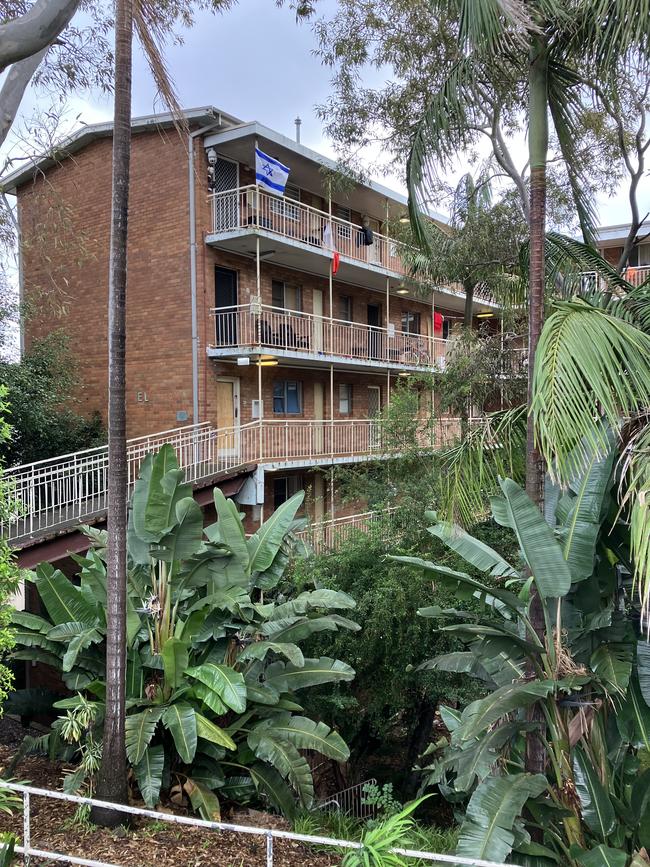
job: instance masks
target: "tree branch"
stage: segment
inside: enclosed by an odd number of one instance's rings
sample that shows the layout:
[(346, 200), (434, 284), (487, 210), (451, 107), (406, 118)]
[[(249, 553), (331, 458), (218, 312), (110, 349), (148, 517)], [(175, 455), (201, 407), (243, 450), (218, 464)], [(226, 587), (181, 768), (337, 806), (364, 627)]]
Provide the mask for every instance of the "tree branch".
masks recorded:
[(80, 4), (80, 0), (38, 0), (24, 15), (0, 25), (0, 72), (11, 65), (38, 53), (49, 46), (67, 26)]
[(13, 64), (9, 70), (0, 91), (0, 146), (3, 144), (12, 126), (24, 94), (34, 74), (48, 50), (48, 46), (39, 52)]

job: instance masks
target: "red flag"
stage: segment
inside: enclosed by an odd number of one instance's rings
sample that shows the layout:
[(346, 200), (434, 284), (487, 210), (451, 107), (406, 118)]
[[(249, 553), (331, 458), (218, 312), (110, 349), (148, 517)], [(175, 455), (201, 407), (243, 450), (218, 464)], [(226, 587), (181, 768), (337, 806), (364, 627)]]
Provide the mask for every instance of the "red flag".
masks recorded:
[(332, 253), (332, 275), (336, 274), (338, 270), (340, 261), (340, 256), (335, 245), (331, 224), (327, 223), (324, 228), (323, 233), (323, 248)]

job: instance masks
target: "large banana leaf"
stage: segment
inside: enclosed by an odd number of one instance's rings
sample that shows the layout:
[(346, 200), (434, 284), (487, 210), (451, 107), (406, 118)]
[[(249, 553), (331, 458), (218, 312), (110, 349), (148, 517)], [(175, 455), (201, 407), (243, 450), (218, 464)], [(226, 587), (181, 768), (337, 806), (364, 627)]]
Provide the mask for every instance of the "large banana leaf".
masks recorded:
[(52, 623), (44, 618), (29, 612), (11, 609), (11, 624), (21, 626), (30, 631), (39, 632), (46, 634), (52, 629)]
[(293, 716), (287, 713), (269, 720), (265, 720), (255, 727), (254, 731), (270, 728), (279, 736), (292, 743), (300, 750), (314, 750), (339, 762), (346, 762), (349, 758), (349, 749), (338, 733), (333, 731), (324, 722), (315, 722), (307, 717)]
[(134, 487), (132, 500), (133, 528), (138, 537), (144, 542), (157, 542), (171, 529), (175, 521), (175, 507), (177, 502), (186, 497), (191, 497), (192, 491), (191, 485), (182, 483), (183, 473), (178, 467), (178, 463), (174, 449), (170, 444), (164, 444), (156, 455), (146, 457), (140, 468), (140, 476)]
[(634, 654), (632, 645), (620, 643), (609, 643), (600, 645), (593, 653), (590, 660), (590, 667), (608, 689), (613, 690), (621, 696), (625, 695), (632, 671)]
[(272, 767), (262, 762), (257, 762), (248, 769), (258, 791), (267, 797), (273, 806), (291, 821), (296, 815), (296, 807), (294, 798), (290, 788), (280, 774)]
[(132, 765), (138, 764), (141, 760), (146, 749), (153, 737), (158, 723), (164, 711), (163, 707), (150, 707), (136, 714), (131, 714), (127, 716), (125, 724), (125, 738), (127, 756)]
[(143, 799), (147, 807), (152, 808), (158, 803), (162, 781), (164, 762), (164, 747), (160, 745), (147, 747), (140, 761), (132, 767)]
[(221, 820), (221, 814), (219, 801), (216, 795), (207, 787), (193, 778), (188, 778), (184, 785), (184, 789), (189, 796), (193, 809), (198, 812), (204, 820), (218, 822)]
[(35, 582), (39, 595), (53, 624), (57, 625), (70, 622), (83, 622), (89, 625), (95, 625), (97, 618), (97, 609), (88, 602), (80, 590), (59, 570), (55, 570), (50, 564), (45, 563), (37, 566)]
[(250, 567), (249, 553), (246, 541), (243, 525), (234, 502), (226, 499), (222, 492), (219, 488), (214, 488), (214, 500), (218, 518), (218, 522), (221, 538), (231, 552), (232, 558), (237, 568), (247, 575), (250, 575)]
[(637, 643), (637, 653), (636, 655), (638, 679), (641, 693), (647, 705), (650, 705), (650, 642), (642, 640)]
[(461, 716), (461, 724), (452, 736), (452, 742), (456, 743), (476, 737), (491, 725), (509, 713), (526, 708), (551, 694), (555, 688), (555, 683), (551, 681), (531, 681), (503, 686), (482, 699), (475, 700), (466, 707)]
[(644, 699), (639, 686), (638, 678), (634, 674), (631, 679), (626, 698), (616, 715), (616, 721), (624, 738), (629, 734), (625, 731), (625, 727), (629, 727), (629, 733), (632, 742), (635, 747), (642, 748), (650, 752), (650, 708)]
[(301, 593), (292, 600), (275, 606), (270, 618), (271, 621), (280, 620), (298, 615), (304, 615), (311, 611), (316, 611), (320, 609), (352, 609), (356, 607), (355, 600), (345, 592), (325, 588)]
[(469, 801), (455, 854), (479, 860), (486, 860), (502, 863), (506, 861), (511, 851), (515, 838), (513, 827), (529, 798), (538, 796), (547, 788), (547, 781), (543, 775), (513, 774), (502, 777), (488, 777), (477, 788)]
[(242, 651), (238, 656), (238, 660), (256, 659), (263, 660), (269, 652), (285, 657), (293, 664), (300, 667), (304, 666), (304, 657), (302, 652), (296, 644), (283, 642), (265, 641), (256, 641), (251, 644)]
[(504, 496), (492, 498), (492, 509), (494, 518), (499, 524), (512, 528), (515, 532), (522, 552), (530, 568), (540, 595), (543, 599), (566, 596), (571, 586), (571, 574), (561, 548), (539, 510), (520, 486), (511, 479), (500, 479), (500, 485)]
[(162, 716), (162, 724), (170, 731), (177, 750), (184, 764), (190, 764), (194, 758), (197, 746), (197, 723), (195, 710), (189, 704), (182, 702), (177, 702), (166, 708)]
[(228, 666), (211, 663), (207, 663), (200, 666), (187, 669), (186, 674), (202, 683), (214, 691), (225, 704), (237, 713), (243, 713), (246, 709), (247, 692), (243, 675)]
[(277, 509), (273, 513), (260, 527), (247, 542), (251, 573), (265, 571), (270, 567), (294, 521), (296, 513), (304, 501), (304, 492), (300, 491), (294, 495)]
[(602, 845), (600, 845), (590, 851), (576, 852), (572, 849), (572, 854), (576, 861), (586, 867), (626, 867), (628, 857), (626, 853), (620, 849), (615, 849)]
[[(501, 576), (516, 577), (518, 573), (503, 557), (486, 544), (476, 539), (458, 525), (447, 522), (439, 522), (427, 529), (429, 533), (440, 540), (469, 563), (481, 571), (488, 572), (493, 576)], [(426, 512), (425, 515), (428, 519), (437, 520), (436, 512)]]
[(225, 731), (197, 712), (195, 713), (198, 737), (218, 746), (231, 750), (236, 750), (236, 745), (232, 739)]
[(326, 657), (315, 659), (306, 658), (302, 667), (298, 667), (278, 661), (270, 665), (266, 672), (266, 682), (280, 692), (292, 691), (331, 682), (350, 681), (354, 678), (355, 672), (350, 666), (341, 661)]
[(188, 559), (198, 552), (202, 545), (203, 515), (201, 508), (191, 495), (178, 501), (175, 507), (175, 522), (170, 532), (164, 535), (159, 542), (152, 550), (152, 556), (165, 562), (174, 563)]
[(454, 786), (457, 791), (470, 791), (475, 782), (480, 782), (489, 775), (499, 757), (499, 752), (506, 743), (531, 725), (521, 721), (504, 724), (495, 728), (478, 739), (464, 742), (462, 749), (455, 754), (456, 777)]
[(576, 747), (573, 754), (572, 760), (576, 790), (581, 804), (583, 818), (588, 827), (605, 842), (616, 826), (616, 817), (614, 809), (607, 792), (600, 780), (596, 769), (587, 755), (581, 747)]
[(298, 794), (303, 807), (308, 809), (312, 806), (314, 793), (311, 772), (306, 760), (294, 745), (283, 738), (271, 728), (260, 728), (248, 733), (247, 742), (249, 747), (261, 761), (270, 763), (292, 786)]
[(189, 662), (189, 653), (187, 643), (174, 637), (167, 639), (162, 650), (162, 660), (163, 666), (165, 687), (170, 691), (179, 687), (183, 684), (185, 675)]

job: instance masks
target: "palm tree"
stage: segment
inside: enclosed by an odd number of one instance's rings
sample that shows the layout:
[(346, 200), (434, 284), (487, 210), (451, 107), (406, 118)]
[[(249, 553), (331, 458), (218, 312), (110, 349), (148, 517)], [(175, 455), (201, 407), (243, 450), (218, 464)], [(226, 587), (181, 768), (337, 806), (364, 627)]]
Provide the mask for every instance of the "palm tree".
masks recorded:
[[(424, 218), (438, 170), (450, 167), (458, 154), (470, 142), (471, 132), (480, 121), (480, 107), (484, 99), (499, 99), (504, 93), (519, 98), (527, 119), (530, 176), (529, 361), (528, 400), (531, 405), (536, 352), (544, 317), (544, 260), (547, 165), (550, 115), (566, 168), (585, 242), (592, 241), (595, 218), (593, 208), (584, 194), (582, 171), (574, 146), (580, 88), (585, 86), (575, 70), (582, 65), (589, 65), (594, 83), (610, 80), (619, 58), (626, 56), (633, 46), (647, 56), (650, 37), (650, 0), (570, 0), (454, 0), (450, 3), (432, 0), (432, 12), (455, 18), (460, 44), (465, 50), (462, 58), (451, 71), (442, 88), (432, 96), (416, 126), (407, 167), (411, 222), (422, 245), (426, 245)], [(536, 503), (542, 504), (544, 472), (531, 417), (527, 426), (526, 491)]]
[[(109, 372), (108, 437), (107, 592), (106, 696), (102, 762), (97, 785), (97, 797), (116, 803), (127, 803), (128, 795), (125, 740), (126, 626), (127, 474), (126, 422), (125, 390), (127, 247), (127, 231), (130, 169), (133, 8), (133, 0), (117, 0), (115, 28), (115, 72), (112, 180), (112, 205), (109, 272)], [(122, 814), (107, 810), (94, 810), (94, 822), (107, 826), (118, 825), (124, 821)]]

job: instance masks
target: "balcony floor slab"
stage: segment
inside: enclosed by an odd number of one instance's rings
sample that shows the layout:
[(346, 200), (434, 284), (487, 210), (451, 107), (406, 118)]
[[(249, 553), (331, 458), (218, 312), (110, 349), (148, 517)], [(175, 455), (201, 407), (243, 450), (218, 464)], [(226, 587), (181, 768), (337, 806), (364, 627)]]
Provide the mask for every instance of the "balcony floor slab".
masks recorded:
[(283, 366), (302, 366), (306, 364), (317, 369), (328, 369), (331, 363), (338, 368), (354, 371), (380, 370), (384, 372), (388, 370), (397, 375), (402, 372), (416, 372), (425, 370), (430, 371), (434, 369), (434, 365), (426, 364), (398, 363), (376, 359), (366, 359), (323, 353), (314, 353), (297, 350), (288, 350), (269, 345), (262, 345), (258, 347), (219, 347), (211, 346), (207, 347), (207, 354), (210, 358), (235, 362), (237, 358), (251, 358), (261, 354), (272, 355), (278, 358)]

